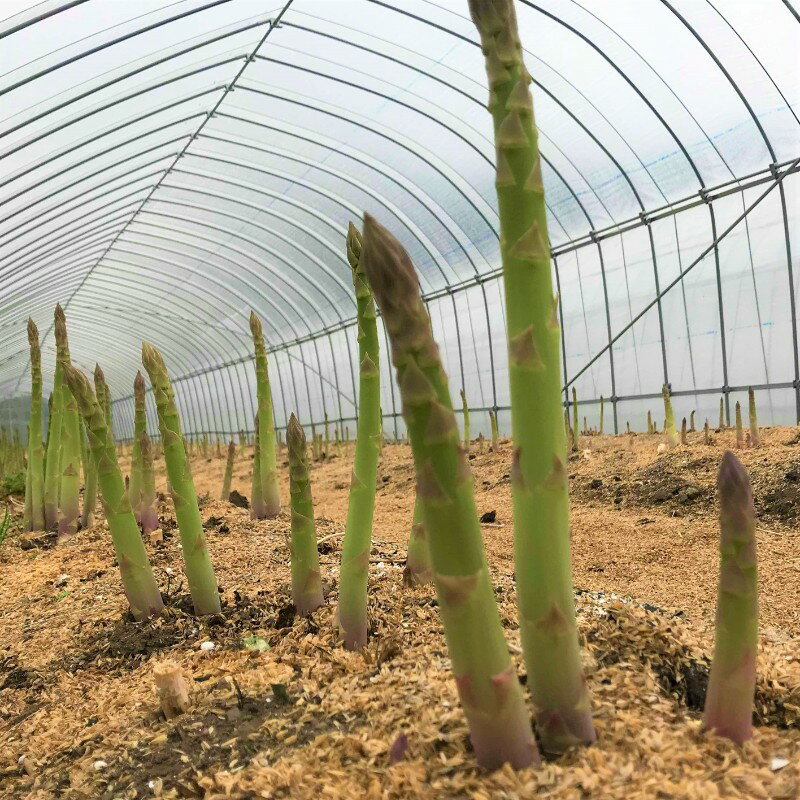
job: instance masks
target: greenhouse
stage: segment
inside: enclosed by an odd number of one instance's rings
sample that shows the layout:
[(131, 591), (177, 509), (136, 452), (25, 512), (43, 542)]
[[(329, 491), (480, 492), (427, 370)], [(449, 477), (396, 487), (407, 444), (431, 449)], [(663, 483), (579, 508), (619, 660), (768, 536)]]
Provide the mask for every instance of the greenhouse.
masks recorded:
[(6, 736), (0, 779), (12, 798), (264, 797), (475, 798), (791, 798), (800, 796), (800, 94), (800, 4), (792, 0), (151, 0), (8, 0), (0, 6), (0, 482), (0, 728)]

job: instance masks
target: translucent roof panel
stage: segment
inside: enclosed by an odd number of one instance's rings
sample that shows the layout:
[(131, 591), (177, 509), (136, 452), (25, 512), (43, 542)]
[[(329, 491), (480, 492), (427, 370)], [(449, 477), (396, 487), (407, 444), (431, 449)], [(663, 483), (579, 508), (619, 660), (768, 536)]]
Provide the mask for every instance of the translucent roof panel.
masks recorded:
[[(368, 210), (393, 230), (413, 257), (454, 385), (464, 386), (479, 409), (505, 409), (508, 398), (493, 142), (482, 56), (465, 0), (281, 0), (138, 0), (134, 3), (10, 0), (2, 6), (0, 86), (0, 398), (25, 395), (29, 378), (24, 317), (33, 316), (45, 338), (45, 384), (53, 377), (52, 308), (59, 301), (67, 310), (75, 361), (87, 370), (102, 362), (117, 401), (129, 395), (143, 337), (163, 349), (193, 429), (227, 431), (252, 426), (249, 309), (260, 313), (282, 397), (275, 404), (279, 424), (296, 407), (312, 418), (353, 419), (356, 410), (355, 307), (344, 243), (347, 225)], [(576, 388), (589, 415), (611, 397), (616, 424), (666, 383), (704, 404), (716, 392), (729, 399), (752, 383), (765, 393), (776, 422), (800, 414), (797, 341), (800, 132), (800, 15), (788, 0), (517, 0), (520, 31), (533, 84), (564, 343), (564, 384)], [(398, 426), (398, 397), (386, 369), (383, 413)]]

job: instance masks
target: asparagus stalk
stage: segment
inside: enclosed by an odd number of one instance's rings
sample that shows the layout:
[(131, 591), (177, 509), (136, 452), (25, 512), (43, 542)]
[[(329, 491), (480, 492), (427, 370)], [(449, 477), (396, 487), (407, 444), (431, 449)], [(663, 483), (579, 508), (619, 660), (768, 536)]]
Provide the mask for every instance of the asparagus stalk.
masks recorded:
[(492, 452), (497, 453), (499, 446), (499, 434), (496, 411), (490, 409), (489, 414), (492, 442)]
[[(574, 386), (572, 389), (572, 403), (573, 407), (572, 411), (573, 421), (572, 427), (573, 443), (573, 450), (575, 451), (579, 450), (580, 444), (580, 436), (578, 426), (578, 407), (576, 390)], [(513, 408), (512, 410), (512, 426), (513, 424)]]
[(145, 399), (146, 389), (144, 377), (138, 370), (134, 384), (135, 415), (134, 420), (134, 438), (132, 446), (132, 462), (130, 496), (135, 515), (145, 535), (159, 527), (158, 519), (154, 505), (156, 496), (151, 443), (146, 426), (146, 410)]
[[(60, 470), (61, 476), (59, 499), (58, 533), (60, 537), (70, 536), (77, 532), (79, 518), (80, 474), (80, 421), (75, 400), (68, 386), (62, 382), (62, 420)], [(54, 329), (56, 343), (57, 361), (61, 363), (62, 376), (65, 365), (70, 363), (70, 358), (65, 315), (60, 304), (56, 306)]]
[(704, 711), (704, 727), (739, 744), (751, 737), (756, 670), (758, 619), (755, 513), (751, 486), (745, 469), (732, 452), (725, 451), (718, 474), (718, 488), (720, 503), (720, 575), (716, 621), (715, 646)]
[(221, 496), (222, 501), (227, 502), (229, 498), (231, 490), (232, 474), (236, 449), (233, 439), (231, 439), (228, 446), (227, 453), (227, 457)]
[(737, 400), (735, 407), (736, 440), (736, 447), (740, 450), (743, 446), (743, 440), (742, 417), (740, 404)]
[(418, 495), (414, 503), (413, 522), (409, 542), (406, 564), (403, 574), (404, 585), (410, 587), (431, 583), (433, 579), (430, 553), (426, 531), (422, 516), (422, 506)]
[(653, 425), (651, 412), (652, 411), (648, 410), (647, 415), (647, 432), (648, 434), (652, 434), (653, 430)]
[(251, 517), (254, 519), (262, 519), (266, 518), (266, 513), (263, 496), (263, 484), (261, 480), (261, 441), (258, 415), (257, 413), (254, 424), (255, 428), (252, 483), (251, 494)]
[(357, 650), (367, 644), (367, 590), (378, 461), (381, 447), (381, 421), (379, 355), (379, 343), (373, 294), (362, 264), (362, 236), (351, 222), (347, 234), (347, 255), (351, 268), (357, 306), (359, 356), (360, 367), (357, 431), (345, 534), (343, 541), (339, 591), (338, 619), (346, 649)]
[(749, 422), (752, 446), (756, 447), (760, 446), (761, 442), (757, 418), (757, 414), (755, 396), (753, 388), (751, 386), (748, 390), (749, 412)]
[(462, 388), (460, 392), (462, 403), (462, 409), (464, 428), (464, 448), (466, 452), (469, 452), (471, 443), (470, 430), (469, 409), (464, 389)]
[(704, 428), (704, 442), (706, 445), (710, 444), (710, 440), (709, 425), (708, 420), (706, 418)]
[(157, 408), (160, 432), (165, 451), (166, 466), (171, 486), (177, 521), (179, 529), (186, 574), (195, 612), (199, 615), (212, 614), (221, 611), (217, 584), (206, 542), (191, 470), (186, 453), (173, 391), (163, 358), (156, 348), (146, 342), (142, 345), (142, 362), (150, 377)]
[(422, 520), (428, 535), (435, 584), (452, 665), (479, 766), (494, 769), (507, 762), (519, 769), (539, 760), (522, 694), (505, 641), (483, 549), (468, 463), (460, 445), (448, 385), (411, 260), (395, 238), (366, 213), (364, 219), (363, 265), (381, 309), (389, 339), (415, 464)]
[(130, 504), (115, 454), (115, 449), (108, 432), (104, 411), (98, 402), (85, 376), (67, 362), (63, 368), (63, 376), (77, 402), (88, 432), (88, 444), (97, 474), (105, 513), (120, 570), (123, 587), (135, 620), (143, 620), (162, 612), (163, 604)]
[(603, 432), (604, 422), (604, 399), (602, 394), (600, 397), (600, 411), (599, 430), (599, 434), (602, 435), (604, 431)]
[(291, 567), (292, 601), (300, 615), (310, 614), (323, 604), (323, 600), (314, 516), (305, 433), (292, 412), (287, 426), (286, 437), (290, 474), (291, 521)]
[(94, 523), (94, 513), (96, 504), (97, 490), (97, 474), (93, 459), (86, 443), (86, 428), (83, 424), (81, 431), (82, 452), (84, 456), (83, 464), (84, 474), (84, 490), (83, 505), (81, 521), (81, 528), (84, 529), (91, 527)]
[(690, 422), (689, 431), (691, 432), (695, 432), (696, 428), (695, 427), (695, 410), (692, 410), (690, 414)]
[(57, 357), (55, 368), (53, 389), (49, 402), (49, 424), (45, 470), (44, 503), (45, 526), (48, 531), (58, 530), (59, 518), (59, 500), (61, 484), (61, 444), (63, 424), (63, 364)]
[[(543, 748), (557, 754), (576, 742), (591, 742), (595, 738), (588, 695), (582, 672), (571, 581), (568, 484), (564, 460), (566, 446), (561, 416), (560, 332), (552, 283), (544, 190), (529, 85), (531, 79), (524, 65), (512, 0), (470, 0), (470, 9), (481, 38), (490, 91), (488, 107), (493, 117), (497, 158), (497, 187), (509, 352), (509, 375), (514, 451), (512, 473), (512, 493), (515, 528), (515, 561), (522, 642)], [(577, 440), (577, 397), (573, 394), (575, 436)]]
[(38, 330), (33, 320), (29, 318), (27, 327), (30, 350), (31, 378), (31, 395), (30, 418), (28, 436), (28, 471), (30, 487), (30, 530), (41, 531), (45, 529), (44, 503), (44, 453), (42, 441), (42, 386), (41, 355)]
[(675, 424), (673, 411), (671, 401), (669, 388), (666, 384), (662, 386), (662, 394), (665, 412), (665, 425), (664, 430), (667, 436), (668, 443), (670, 447), (675, 447), (678, 443), (678, 436)]
[(681, 445), (688, 445), (687, 432), (687, 421), (685, 417), (683, 417), (682, 422), (680, 437)]
[(719, 427), (718, 425), (720, 431), (725, 428), (724, 409), (724, 401), (721, 396), (719, 403)]
[(250, 327), (254, 343), (256, 372), (259, 430), (260, 428), (260, 453), (259, 468), (261, 479), (264, 517), (276, 517), (280, 512), (280, 501), (276, 465), (276, 451), (271, 392), (266, 351), (260, 319), (251, 310)]

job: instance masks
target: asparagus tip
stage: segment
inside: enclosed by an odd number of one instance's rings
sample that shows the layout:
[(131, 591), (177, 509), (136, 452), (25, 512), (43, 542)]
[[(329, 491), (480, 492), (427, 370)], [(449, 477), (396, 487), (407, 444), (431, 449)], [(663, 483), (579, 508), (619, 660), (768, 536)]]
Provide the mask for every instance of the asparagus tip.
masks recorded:
[(302, 427), (299, 423), (294, 413), (291, 413), (287, 426), (286, 435), (287, 446), (292, 449), (301, 449), (305, 447), (306, 443), (305, 433)]
[(32, 318), (29, 317), (27, 324), (27, 332), (29, 343), (32, 346), (38, 343), (38, 329)]

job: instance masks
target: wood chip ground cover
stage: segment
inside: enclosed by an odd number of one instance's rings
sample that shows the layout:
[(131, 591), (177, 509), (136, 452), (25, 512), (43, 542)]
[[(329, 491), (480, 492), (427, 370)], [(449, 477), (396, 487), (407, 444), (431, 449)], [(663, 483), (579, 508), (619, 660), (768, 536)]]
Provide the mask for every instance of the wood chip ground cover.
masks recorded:
[[(435, 599), (429, 589), (403, 589), (402, 568), (413, 502), (413, 471), (407, 446), (387, 445), (380, 465), (369, 592), (371, 639), (365, 653), (348, 654), (338, 646), (333, 618), (352, 450), (314, 466), (313, 486), (328, 604), (308, 618), (295, 617), (289, 605), (289, 518), (253, 523), (246, 509), (208, 499), (201, 509), (224, 603), (221, 615), (201, 620), (192, 616), (181, 571), (180, 548), (170, 501), (159, 502), (165, 541), (147, 546), (168, 605), (162, 619), (136, 624), (126, 615), (108, 534), (102, 521), (63, 545), (12, 532), (0, 552), (0, 797), (19, 798), (435, 798), (799, 798), (800, 789), (800, 545), (794, 475), (800, 461), (800, 442), (791, 429), (769, 429), (762, 449), (741, 451), (758, 499), (761, 626), (755, 736), (743, 749), (702, 733), (699, 720), (712, 640), (717, 566), (717, 535), (714, 482), (717, 460), (734, 435), (721, 431), (709, 447), (694, 433), (688, 446), (658, 455), (659, 436), (584, 437), (584, 451), (571, 460), (573, 564), (584, 657), (595, 709), (599, 743), (532, 770), (486, 774), (475, 768), (450, 671)], [(472, 451), (478, 511), (495, 519), (482, 527), (501, 613), (521, 681), (526, 682), (515, 612), (508, 442), (496, 453)], [(190, 713), (168, 722), (159, 711), (153, 683), (153, 666), (166, 658), (179, 664), (191, 686)], [(215, 498), (222, 482), (223, 458), (193, 459), (198, 491)], [(247, 453), (237, 459), (232, 487), (248, 497), (252, 461)], [(159, 463), (159, 488), (164, 491), (163, 461)], [(403, 757), (390, 765), (390, 749)]]

